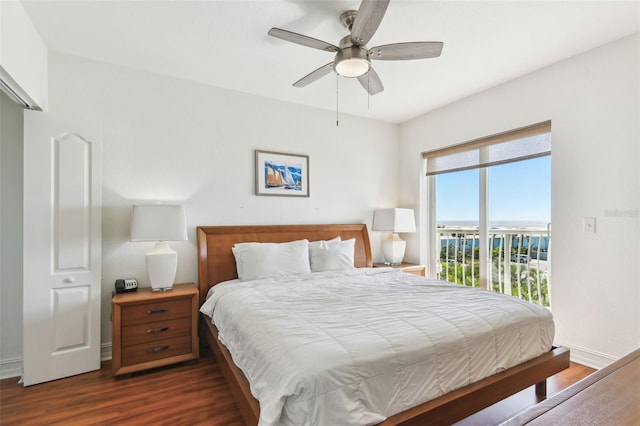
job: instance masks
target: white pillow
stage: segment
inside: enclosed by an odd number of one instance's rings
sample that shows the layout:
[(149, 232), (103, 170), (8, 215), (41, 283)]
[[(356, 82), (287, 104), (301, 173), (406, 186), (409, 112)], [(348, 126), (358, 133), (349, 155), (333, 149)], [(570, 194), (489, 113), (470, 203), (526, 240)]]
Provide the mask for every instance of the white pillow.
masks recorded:
[(311, 265), (313, 265), (317, 258), (317, 257), (321, 255), (321, 251), (324, 251), (324, 247), (327, 245), (333, 245), (337, 244), (341, 241), (341, 237), (337, 236), (330, 240), (325, 240), (313, 241), (309, 242), (309, 256)]
[(339, 270), (354, 269), (355, 242), (355, 238), (343, 241), (321, 241), (310, 255), (311, 268), (311, 272), (334, 271)]
[(236, 244), (232, 247), (232, 251), (235, 257), (238, 275), (239, 279), (243, 281), (296, 274), (310, 273), (309, 252), (309, 243), (307, 239), (283, 243), (240, 243)]

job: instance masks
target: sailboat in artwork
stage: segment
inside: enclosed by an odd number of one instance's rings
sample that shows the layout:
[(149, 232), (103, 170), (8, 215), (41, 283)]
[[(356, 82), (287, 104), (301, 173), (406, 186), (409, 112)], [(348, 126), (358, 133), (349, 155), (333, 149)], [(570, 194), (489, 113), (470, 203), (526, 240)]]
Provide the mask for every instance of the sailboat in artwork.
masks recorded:
[(275, 168), (270, 165), (266, 165), (267, 169), (267, 175), (265, 181), (266, 187), (280, 187), (284, 186), (282, 174), (279, 170)]
[(285, 173), (284, 175), (284, 179), (285, 187), (288, 189), (295, 189), (296, 185), (296, 183), (289, 169), (285, 162), (284, 169)]

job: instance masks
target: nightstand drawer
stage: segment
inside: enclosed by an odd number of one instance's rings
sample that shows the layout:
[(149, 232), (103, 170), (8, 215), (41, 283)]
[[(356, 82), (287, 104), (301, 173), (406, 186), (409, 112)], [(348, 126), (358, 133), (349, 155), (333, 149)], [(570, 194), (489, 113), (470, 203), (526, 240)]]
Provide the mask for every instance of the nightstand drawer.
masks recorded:
[(191, 317), (183, 317), (169, 320), (152, 322), (122, 327), (122, 346), (129, 346), (158, 340), (169, 339), (190, 334), (191, 330)]
[(171, 339), (162, 340), (124, 347), (122, 349), (122, 366), (132, 365), (152, 361), (184, 354), (188, 354), (192, 351), (191, 344), (191, 335), (179, 337)]
[(184, 298), (179, 300), (172, 300), (161, 302), (130, 306), (126, 306), (122, 308), (122, 324), (128, 325), (159, 321), (191, 316), (191, 299)]

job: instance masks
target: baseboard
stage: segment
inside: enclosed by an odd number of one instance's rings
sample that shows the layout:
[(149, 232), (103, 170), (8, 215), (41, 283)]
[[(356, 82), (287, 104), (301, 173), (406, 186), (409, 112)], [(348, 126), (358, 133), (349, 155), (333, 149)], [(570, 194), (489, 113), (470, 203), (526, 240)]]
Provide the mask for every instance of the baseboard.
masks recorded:
[(23, 370), (23, 358), (22, 357), (18, 358), (12, 358), (4, 360), (0, 360), (0, 379), (5, 379), (15, 377), (21, 377)]
[(100, 359), (102, 361), (111, 360), (112, 358), (112, 346), (111, 342), (107, 343), (101, 344)]
[(617, 360), (619, 358), (613, 356), (582, 347), (570, 344), (559, 344), (570, 349), (570, 360), (577, 363), (596, 369), (600, 369)]
[[(23, 372), (23, 357), (13, 358), (4, 360), (0, 360), (0, 380), (15, 377), (21, 377)], [(100, 361), (106, 361), (112, 359), (112, 347), (111, 343), (106, 343), (100, 345)]]

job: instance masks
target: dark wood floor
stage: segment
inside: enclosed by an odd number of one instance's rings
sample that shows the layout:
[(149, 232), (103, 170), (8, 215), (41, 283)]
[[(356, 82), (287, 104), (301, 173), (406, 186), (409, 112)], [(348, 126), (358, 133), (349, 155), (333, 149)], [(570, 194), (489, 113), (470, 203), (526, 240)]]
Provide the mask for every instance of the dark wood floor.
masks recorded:
[[(0, 380), (0, 425), (7, 425), (155, 425), (243, 425), (242, 420), (224, 379), (213, 357), (205, 356), (196, 363), (177, 365), (136, 374), (130, 377), (115, 379), (111, 376), (110, 362), (103, 363), (101, 370), (26, 388), (17, 383), (17, 378)], [(534, 390), (530, 388), (459, 423), (466, 425), (488, 425), (495, 424), (535, 402)], [(550, 395), (571, 385), (595, 370), (573, 363), (570, 368), (551, 378), (548, 382), (548, 390)]]

